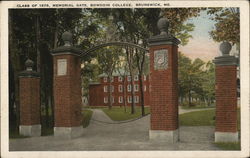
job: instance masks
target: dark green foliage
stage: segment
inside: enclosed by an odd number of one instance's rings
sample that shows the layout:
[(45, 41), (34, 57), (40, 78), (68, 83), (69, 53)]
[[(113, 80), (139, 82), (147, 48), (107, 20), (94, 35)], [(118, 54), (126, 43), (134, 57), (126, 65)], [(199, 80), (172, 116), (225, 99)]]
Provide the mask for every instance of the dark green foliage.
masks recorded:
[(194, 98), (196, 99), (196, 103), (200, 104), (204, 104), (205, 101), (208, 106), (209, 106), (214, 102), (215, 98), (215, 68), (214, 64), (210, 61), (206, 63), (205, 62), (198, 58), (192, 61), (191, 59), (185, 56), (181, 53), (179, 53), (178, 64), (179, 62), (178, 73), (178, 74), (179, 96), (181, 100), (181, 105), (184, 105), (184, 99), (188, 99), (188, 106), (195, 106), (195, 105), (192, 100)]
[(210, 32), (210, 35), (213, 39), (214, 40), (218, 42), (225, 41), (231, 42), (233, 44), (239, 44), (240, 40), (240, 12), (239, 8), (208, 8), (208, 15), (209, 13), (212, 17), (210, 18), (215, 21), (216, 21), (215, 28), (215, 29)]
[(83, 128), (85, 128), (89, 125), (91, 117), (92, 117), (93, 111), (89, 110), (83, 110), (83, 121), (82, 125), (83, 123)]

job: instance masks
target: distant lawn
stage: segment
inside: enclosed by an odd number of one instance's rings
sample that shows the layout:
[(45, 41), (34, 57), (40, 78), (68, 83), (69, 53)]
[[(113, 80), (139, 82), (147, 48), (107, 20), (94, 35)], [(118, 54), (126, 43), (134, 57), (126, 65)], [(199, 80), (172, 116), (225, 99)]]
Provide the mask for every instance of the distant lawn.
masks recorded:
[[(214, 121), (215, 113), (215, 109), (212, 109), (208, 110), (198, 111), (192, 112), (181, 114), (179, 116), (179, 121), (180, 125), (185, 126), (214, 126), (215, 124), (215, 119)], [(238, 109), (237, 112), (237, 119), (238, 117), (237, 124), (239, 131), (240, 129), (240, 109)]]
[[(141, 116), (141, 107), (136, 107), (136, 112), (135, 114), (131, 114), (131, 107), (127, 107), (126, 113), (124, 107), (112, 107), (112, 108), (110, 111), (108, 108), (104, 108), (102, 109), (112, 120), (116, 121), (120, 121), (132, 119), (137, 118)], [(151, 113), (150, 112), (150, 111), (149, 107), (145, 107), (145, 114)]]
[(182, 109), (204, 109), (215, 108), (215, 106), (190, 106), (192, 107), (186, 106), (181, 106)]
[(87, 109), (96, 109), (107, 108), (107, 106), (85, 106), (82, 108)]
[(240, 142), (234, 143), (224, 143), (220, 142), (222, 143), (214, 143), (216, 146), (223, 150), (240, 150), (241, 148), (241, 144), (240, 146), (241, 143)]
[(91, 117), (92, 117), (93, 112), (90, 110), (83, 110), (83, 121), (82, 125), (83, 123), (83, 128), (85, 128), (89, 125)]
[(179, 116), (179, 122), (181, 126), (214, 126), (214, 122), (215, 122), (214, 118), (215, 114), (215, 110), (213, 109), (209, 110), (199, 111), (192, 112), (181, 114)]

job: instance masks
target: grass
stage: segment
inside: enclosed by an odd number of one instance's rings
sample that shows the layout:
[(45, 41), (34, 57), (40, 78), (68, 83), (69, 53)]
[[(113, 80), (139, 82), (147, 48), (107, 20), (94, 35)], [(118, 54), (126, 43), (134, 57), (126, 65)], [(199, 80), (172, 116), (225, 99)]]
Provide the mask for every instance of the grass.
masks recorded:
[[(136, 107), (136, 112), (135, 114), (131, 114), (131, 107), (128, 107), (126, 112), (125, 113), (124, 107), (112, 107), (112, 109), (105, 108), (101, 109), (113, 120), (116, 121), (120, 121), (132, 119), (137, 118), (141, 116), (141, 107)], [(149, 107), (145, 107), (145, 114), (151, 113), (150, 112), (150, 111)]]
[[(179, 121), (180, 125), (187, 126), (214, 126), (215, 124), (215, 109), (210, 109), (208, 110), (198, 111), (186, 113), (180, 115), (179, 117)], [(238, 109), (237, 112), (237, 118), (238, 116), (237, 123), (238, 128), (240, 131), (240, 109)]]
[(234, 143), (227, 143), (217, 142), (219, 143), (214, 143), (215, 145), (221, 149), (226, 150), (240, 150), (241, 148), (240, 144), (242, 144), (240, 142)]
[(20, 135), (18, 130), (16, 129), (11, 129), (9, 133), (9, 138), (11, 139), (15, 139), (26, 138), (30, 138), (27, 136)]
[(180, 115), (179, 118), (179, 122), (181, 126), (213, 126), (215, 121), (214, 118), (215, 114), (215, 110), (213, 109), (210, 110), (198, 111), (186, 113)]
[(181, 106), (182, 109), (204, 109), (215, 108), (215, 106), (190, 106), (192, 107), (186, 106)]
[(92, 117), (93, 112), (90, 110), (83, 110), (83, 128), (85, 128), (89, 125), (91, 117)]
[(107, 106), (84, 106), (84, 109), (98, 109), (107, 108)]

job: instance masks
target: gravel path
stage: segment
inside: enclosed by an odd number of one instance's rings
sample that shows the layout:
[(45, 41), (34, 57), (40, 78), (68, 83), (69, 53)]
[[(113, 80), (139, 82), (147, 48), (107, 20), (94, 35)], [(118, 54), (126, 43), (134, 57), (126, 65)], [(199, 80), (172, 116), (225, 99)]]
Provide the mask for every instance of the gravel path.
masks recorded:
[[(202, 126), (196, 127), (192, 126), (181, 126), (179, 130), (180, 130), (180, 141), (175, 144), (170, 144), (163, 142), (159, 143), (159, 142), (150, 141), (148, 134), (150, 123), (150, 116), (149, 115), (141, 119), (132, 122), (120, 124), (105, 124), (101, 123), (91, 120), (89, 126), (84, 129), (84, 133), (82, 137), (70, 140), (57, 139), (52, 136), (35, 137), (31, 138), (17, 139), (10, 139), (10, 150), (13, 151), (81, 151), (91, 151), (98, 150), (102, 151), (109, 150), (218, 150), (218, 148), (214, 146), (213, 142), (214, 140), (214, 127), (210, 126)], [(92, 118), (97, 120), (101, 120), (107, 122), (114, 122), (101, 110), (97, 109), (93, 109), (93, 114)]]

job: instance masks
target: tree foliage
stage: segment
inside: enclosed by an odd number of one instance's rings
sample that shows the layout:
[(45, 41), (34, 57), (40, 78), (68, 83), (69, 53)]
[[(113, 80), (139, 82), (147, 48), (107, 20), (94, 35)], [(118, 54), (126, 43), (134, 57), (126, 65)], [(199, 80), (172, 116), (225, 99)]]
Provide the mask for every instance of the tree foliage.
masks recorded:
[(230, 42), (233, 44), (239, 44), (240, 40), (240, 15), (239, 8), (209, 8), (207, 12), (208, 12), (208, 14), (212, 15), (212, 18), (210, 18), (216, 22), (215, 27), (215, 29), (210, 32), (210, 36), (217, 42), (226, 41)]
[[(202, 8), (170, 8), (160, 9), (156, 8), (114, 9), (89, 9), (91, 8), (77, 9), (11, 9), (9, 13), (10, 24), (9, 25), (9, 58), (11, 66), (9, 71), (10, 77), (10, 82), (14, 86), (10, 88), (10, 94), (11, 98), (10, 105), (11, 115), (16, 114), (18, 120), (19, 93), (18, 73), (24, 69), (25, 60), (28, 58), (32, 59), (37, 65), (33, 68), (41, 73), (41, 102), (45, 107), (46, 115), (51, 107), (53, 112), (53, 64), (51, 50), (63, 44), (61, 37), (63, 32), (68, 31), (73, 32), (73, 44), (83, 50), (90, 48), (100, 43), (103, 43), (111, 40), (116, 41), (125, 41), (140, 45), (146, 49), (148, 46), (147, 39), (153, 35), (157, 35), (159, 31), (156, 25), (160, 15), (168, 18), (170, 22), (170, 28), (169, 32), (181, 40), (183, 46), (187, 44), (189, 39), (192, 37), (189, 33), (194, 30), (194, 25), (190, 23), (185, 23), (189, 18), (198, 16)], [(104, 71), (109, 72), (108, 67), (105, 71), (104, 63), (110, 65), (110, 61), (116, 62), (120, 61), (121, 50), (113, 47), (109, 47), (89, 54), (82, 59), (82, 76), (84, 89), (88, 89), (88, 83), (90, 79), (94, 80), (98, 79), (98, 75)], [(132, 53), (131, 56), (133, 67), (142, 77), (142, 74), (148, 72), (148, 67), (149, 59), (145, 52), (130, 48)], [(16, 105), (18, 111), (14, 111), (14, 104)], [(92, 60), (99, 60), (96, 63)], [(111, 15), (114, 19), (109, 19)], [(87, 90), (83, 95), (87, 95)]]
[(181, 53), (180, 52), (178, 61), (179, 63), (178, 78), (179, 82), (179, 95), (183, 103), (183, 98), (187, 98), (189, 107), (190, 106), (192, 106), (192, 98), (195, 98), (200, 100), (201, 101), (206, 102), (210, 105), (213, 101), (215, 99), (214, 95), (215, 95), (214, 89), (215, 85), (215, 73), (214, 64), (210, 61), (206, 63), (200, 59), (198, 58), (192, 61), (191, 59), (185, 56)]

